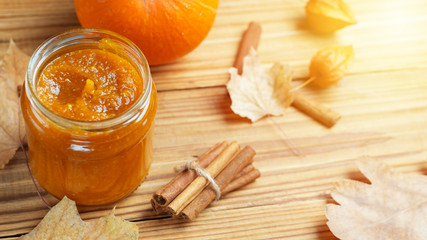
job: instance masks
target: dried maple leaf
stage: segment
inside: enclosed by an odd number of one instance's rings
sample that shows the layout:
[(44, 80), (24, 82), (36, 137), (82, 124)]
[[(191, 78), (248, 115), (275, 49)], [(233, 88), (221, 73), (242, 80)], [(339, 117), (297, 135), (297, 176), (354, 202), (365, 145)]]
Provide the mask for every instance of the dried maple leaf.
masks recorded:
[(345, 27), (349, 25), (356, 24), (357, 22), (349, 6), (342, 0), (310, 0), (307, 4), (305, 9), (306, 11), (307, 22), (314, 31), (325, 33), (330, 33)]
[(395, 172), (383, 163), (374, 159), (367, 158), (358, 162), (358, 166), (362, 173), (369, 179), (372, 184), (367, 184), (355, 181), (348, 180), (338, 183), (332, 193), (332, 197), (341, 205), (332, 204), (328, 204), (326, 208), (326, 216), (329, 220), (327, 224), (334, 235), (343, 240), (362, 239), (368, 240), (387, 239), (402, 239), (423, 240), (427, 239), (427, 176), (411, 174), (404, 174)]
[(236, 68), (230, 68), (231, 79), (227, 84), (227, 88), (229, 92), (232, 102), (231, 108), (235, 113), (248, 118), (253, 122), (267, 115), (279, 115), (283, 114), (285, 110), (293, 101), (293, 97), (290, 91), (291, 87), (290, 83), (292, 79), (291, 71), (289, 66), (275, 63), (269, 71), (265, 70), (258, 59), (255, 49), (251, 49), (250, 54), (244, 58), (243, 69), (242, 75), (239, 75)]
[(0, 169), (4, 168), (4, 167), (14, 155), (21, 142), (25, 136), (25, 132), (24, 123), (20, 109), (19, 94), (18, 88), (22, 85), (25, 78), (26, 70), (30, 58), (17, 48), (14, 42), (11, 40), (7, 51), (4, 57), (0, 63)]
[(124, 239), (128, 240), (133, 239), (138, 239), (138, 228), (136, 224), (121, 219), (114, 216), (114, 210), (107, 216), (99, 219), (94, 222), (84, 222), (79, 215), (74, 201), (64, 197), (60, 202), (49, 211), (36, 228), (29, 233), (19, 238), (20, 240), (43, 239)]

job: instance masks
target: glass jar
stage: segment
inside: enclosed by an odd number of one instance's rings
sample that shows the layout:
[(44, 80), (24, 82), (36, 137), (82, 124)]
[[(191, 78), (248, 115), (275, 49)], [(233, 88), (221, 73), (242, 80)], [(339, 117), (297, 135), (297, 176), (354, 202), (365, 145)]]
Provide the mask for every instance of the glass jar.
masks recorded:
[[(68, 197), (81, 205), (97, 205), (111, 202), (121, 199), (137, 188), (148, 173), (152, 160), (152, 144), (154, 121), (157, 105), (157, 94), (146, 59), (136, 45), (120, 35), (108, 31), (93, 29), (79, 29), (66, 32), (53, 37), (42, 44), (34, 53), (29, 63), (25, 84), (21, 98), (21, 106), (26, 125), (26, 130), (29, 152), (29, 161), (32, 172), (39, 183), (49, 192), (57, 198)], [(51, 61), (63, 54), (80, 49), (101, 49), (117, 55), (129, 62), (137, 71), (143, 82), (143, 90), (141, 95), (128, 109), (114, 117), (98, 121), (80, 121), (67, 118), (60, 115), (47, 108), (40, 100), (37, 93), (37, 85), (41, 72)]]

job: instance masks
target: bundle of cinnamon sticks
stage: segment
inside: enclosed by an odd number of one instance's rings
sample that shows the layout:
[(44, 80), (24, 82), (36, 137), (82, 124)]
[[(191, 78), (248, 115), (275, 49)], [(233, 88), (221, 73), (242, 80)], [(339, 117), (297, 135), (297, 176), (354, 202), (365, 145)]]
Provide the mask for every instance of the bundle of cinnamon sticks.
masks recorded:
[[(216, 198), (218, 194), (208, 179), (199, 175), (194, 169), (186, 169), (181, 172), (167, 184), (154, 193), (151, 200), (153, 208), (157, 214), (162, 214), (166, 213), (176, 217), (182, 217), (191, 221)], [(260, 176), (260, 171), (253, 166), (253, 158), (256, 153), (251, 147), (247, 146), (242, 149), (238, 143), (234, 141), (230, 143), (224, 142), (216, 144), (198, 158), (195, 164), (212, 177), (219, 188), (221, 196), (250, 183)]]

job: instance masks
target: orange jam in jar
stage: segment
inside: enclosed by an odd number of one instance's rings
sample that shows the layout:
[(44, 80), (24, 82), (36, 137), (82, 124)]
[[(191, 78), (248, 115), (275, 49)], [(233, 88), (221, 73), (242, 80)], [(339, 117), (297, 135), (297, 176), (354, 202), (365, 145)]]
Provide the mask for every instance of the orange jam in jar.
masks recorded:
[(114, 33), (102, 30), (88, 29), (80, 29), (63, 33), (48, 40), (37, 49), (30, 60), (24, 90), (21, 96), (21, 107), (25, 121), (29, 152), (29, 162), (33, 174), (40, 184), (49, 192), (59, 198), (66, 196), (82, 205), (97, 205), (111, 202), (121, 199), (138, 187), (148, 173), (152, 159), (152, 144), (154, 121), (157, 105), (157, 94), (146, 59), (137, 47), (130, 41)]

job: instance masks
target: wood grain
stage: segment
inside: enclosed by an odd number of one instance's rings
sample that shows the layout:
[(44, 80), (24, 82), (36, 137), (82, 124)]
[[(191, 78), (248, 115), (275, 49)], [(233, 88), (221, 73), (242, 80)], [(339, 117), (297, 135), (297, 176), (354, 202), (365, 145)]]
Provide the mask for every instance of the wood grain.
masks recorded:
[[(305, 1), (277, 0), (221, 0), (216, 21), (206, 40), (191, 54), (173, 63), (152, 68), (153, 76), (159, 90), (159, 106), (156, 121), (153, 164), (148, 177), (134, 193), (117, 203), (116, 214), (126, 219), (137, 222), (142, 239), (335, 239), (325, 224), (324, 205), (332, 201), (329, 194), (334, 183), (345, 178), (366, 181), (353, 162), (364, 155), (371, 155), (384, 161), (402, 172), (427, 173), (427, 68), (427, 2), (423, 0), (404, 1), (398, 0), (348, 0), (359, 23), (330, 35), (316, 35), (306, 28), (304, 13)], [(223, 85), (228, 79), (227, 69), (232, 65), (240, 38), (250, 20), (262, 23), (263, 33), (259, 47), (261, 60), (266, 66), (276, 61), (289, 62), (294, 69), (296, 79), (306, 79), (310, 57), (321, 47), (336, 44), (353, 44), (356, 56), (350, 66), (350, 74), (337, 85), (326, 89), (318, 89), (310, 86), (301, 90), (305, 95), (330, 107), (342, 115), (342, 119), (331, 129), (325, 128), (296, 110), (289, 108), (284, 116), (273, 118), (277, 125), (267, 118), (252, 124), (231, 112), (229, 95)], [(154, 215), (149, 201), (152, 193), (170, 180), (175, 174), (173, 167), (204, 152), (215, 142), (236, 140), (243, 145), (249, 145), (257, 151), (254, 164), (263, 174), (256, 182), (226, 196), (203, 211), (196, 220), (190, 223)], [(0, 53), (4, 53), (11, 36), (28, 55), (46, 38), (61, 31), (78, 26), (72, 0), (11, 1), (1, 0), (0, 5)], [(15, 157), (0, 173), (0, 238), (13, 239), (31, 230), (48, 211), (38, 198), (27, 172), (23, 153), (18, 151)], [(91, 220), (107, 214), (115, 204), (95, 207), (78, 207), (84, 220)], [(278, 125), (304, 156), (295, 156), (287, 146)], [(42, 194), (53, 205), (58, 201), (47, 193)]]

